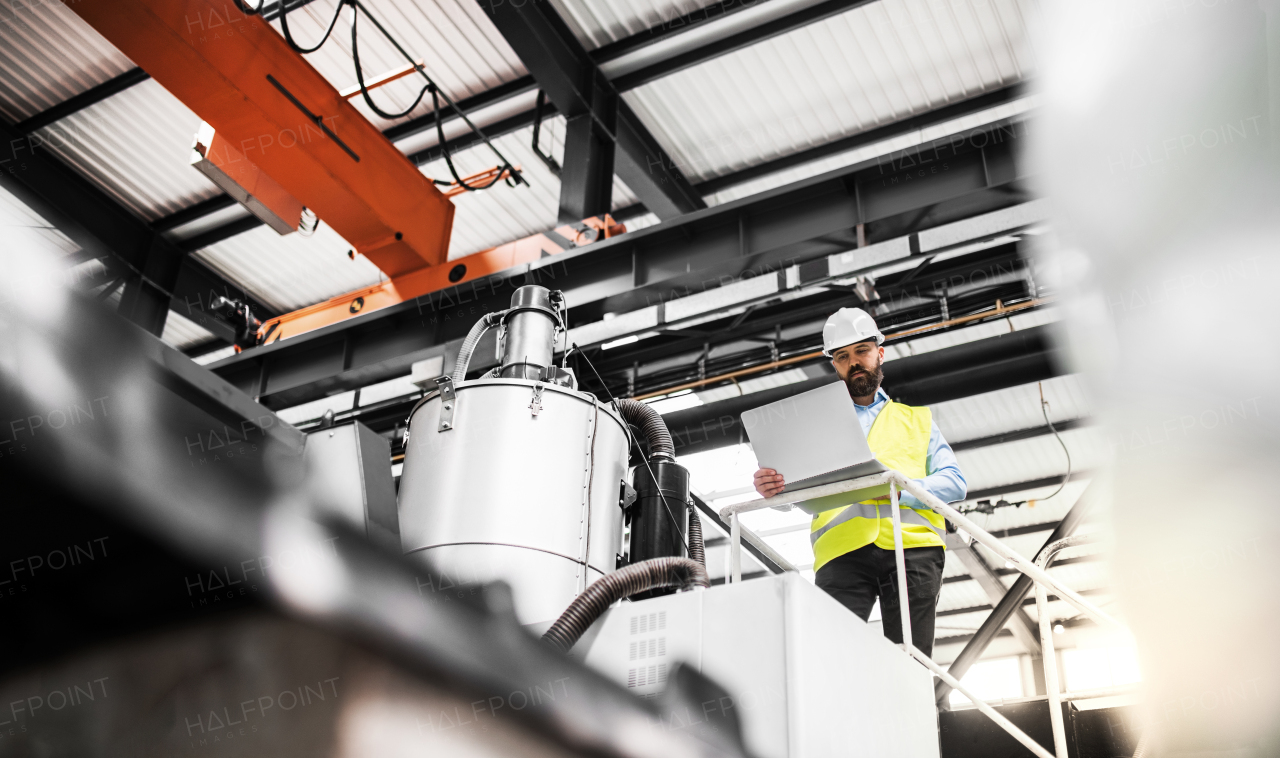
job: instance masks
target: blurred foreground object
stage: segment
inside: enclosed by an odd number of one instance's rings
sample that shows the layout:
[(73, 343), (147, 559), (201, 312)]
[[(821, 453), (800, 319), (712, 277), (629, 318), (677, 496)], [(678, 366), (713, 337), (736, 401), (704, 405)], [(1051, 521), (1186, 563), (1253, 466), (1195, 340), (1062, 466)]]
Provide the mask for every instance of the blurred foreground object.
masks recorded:
[[(349, 493), (307, 486), (303, 434), (158, 340), (63, 289), (56, 262), (6, 250), (0, 321), (0, 410), (8, 426), (0, 470), (9, 491), (0, 547), (7, 559), (5, 650), (0, 689), (12, 705), (5, 754), (167, 755), (203, 747), (213, 755), (488, 755), (743, 756), (736, 733), (669, 729), (665, 703), (689, 703), (701, 692), (725, 693), (694, 671), (674, 676), (663, 701), (644, 701), (551, 649), (517, 625), (509, 591), (501, 583), (485, 587), (455, 582), (424, 560), (412, 563), (384, 545), (386, 536), (343, 510)], [(366, 500), (378, 485), (365, 477)]]
[(1043, 255), (1057, 269), (1073, 358), (1091, 380), (1115, 439), (1114, 479), (1117, 587), (1140, 653), (1153, 755), (1271, 756), (1280, 750), (1280, 693), (1274, 675), (1280, 668), (1272, 638), (1280, 613), (1280, 582), (1273, 567), (1280, 521), (1273, 470), (1280, 420), (1277, 415), (1280, 327), (1272, 312), (1274, 282), (1280, 272), (1280, 221), (1276, 217), (1275, 115), (1279, 22), (1275, 3), (1204, 1), (1173, 3), (1089, 1), (1051, 3), (1043, 20), (1045, 112), (1037, 151), (1062, 238)]

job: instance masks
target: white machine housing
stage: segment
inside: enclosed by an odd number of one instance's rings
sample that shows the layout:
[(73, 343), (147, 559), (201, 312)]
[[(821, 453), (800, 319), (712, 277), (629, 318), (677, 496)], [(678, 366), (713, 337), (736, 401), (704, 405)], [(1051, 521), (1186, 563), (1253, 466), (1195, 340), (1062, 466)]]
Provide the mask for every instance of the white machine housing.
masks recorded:
[(506, 581), (512, 587), (517, 615), (524, 625), (554, 620), (591, 582), (615, 570), (623, 533), (623, 514), (619, 504), (621, 485), (627, 473), (628, 438), (626, 428), (616, 413), (589, 394), (548, 383), (523, 379), (489, 378), (459, 383), (454, 391), (451, 426), (441, 429), (442, 399), (439, 392), (428, 396), (412, 412), (399, 494), (400, 532), (404, 553), (425, 553), (443, 573), (462, 582)]
[(613, 606), (571, 651), (586, 663), (641, 696), (651, 696), (662, 690), (675, 662), (690, 664), (732, 693), (732, 703), (703, 703), (705, 713), (669, 714), (674, 729), (692, 725), (718, 709), (737, 708), (748, 752), (761, 758), (837, 758), (841, 756), (939, 758), (938, 727), (931, 674), (884, 637), (881, 630), (868, 624), (795, 572)]

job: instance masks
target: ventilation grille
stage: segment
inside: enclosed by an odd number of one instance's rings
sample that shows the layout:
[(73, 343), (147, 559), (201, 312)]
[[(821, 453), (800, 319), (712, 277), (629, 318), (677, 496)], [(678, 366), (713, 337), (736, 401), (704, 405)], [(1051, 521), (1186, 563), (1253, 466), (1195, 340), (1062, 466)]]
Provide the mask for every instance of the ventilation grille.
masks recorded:
[(628, 673), (628, 688), (634, 688), (665, 683), (667, 679), (667, 663), (661, 663), (631, 668)]
[(631, 617), (630, 622), (630, 635), (643, 634), (655, 631), (665, 630), (666, 626), (666, 611), (660, 611), (652, 613), (636, 615)]
[(636, 641), (630, 642), (630, 651), (629, 660), (635, 661), (641, 659), (658, 657), (666, 655), (666, 644), (665, 637), (659, 637), (646, 640)]

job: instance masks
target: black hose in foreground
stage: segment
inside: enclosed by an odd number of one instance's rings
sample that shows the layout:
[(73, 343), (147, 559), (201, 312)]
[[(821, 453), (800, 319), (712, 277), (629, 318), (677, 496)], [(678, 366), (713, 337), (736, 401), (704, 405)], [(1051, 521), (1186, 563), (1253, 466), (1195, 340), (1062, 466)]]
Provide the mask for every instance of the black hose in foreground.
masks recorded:
[(652, 559), (627, 566), (599, 579), (578, 596), (541, 638), (563, 653), (569, 651), (586, 630), (616, 601), (651, 589), (669, 587), (687, 588), (693, 586), (709, 587), (710, 581), (704, 566), (691, 559), (679, 557), (666, 557)]
[(700, 519), (694, 506), (690, 504), (688, 523), (688, 548), (689, 558), (704, 567), (706, 566), (704, 541)]
[(638, 426), (649, 442), (650, 450), (650, 459), (662, 458), (675, 461), (675, 452), (673, 440), (660, 414), (649, 405), (641, 402), (629, 399), (617, 399), (615, 402), (620, 413), (626, 422)]

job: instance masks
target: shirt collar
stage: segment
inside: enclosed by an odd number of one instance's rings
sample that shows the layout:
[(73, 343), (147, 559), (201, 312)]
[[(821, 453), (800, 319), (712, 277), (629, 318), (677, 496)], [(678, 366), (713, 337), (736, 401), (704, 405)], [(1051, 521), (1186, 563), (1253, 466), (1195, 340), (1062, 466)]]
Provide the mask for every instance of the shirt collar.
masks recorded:
[(879, 387), (870, 405), (864, 406), (858, 406), (855, 401), (855, 407), (871, 408), (889, 400), (889, 397), (883, 388), (884, 387)]

